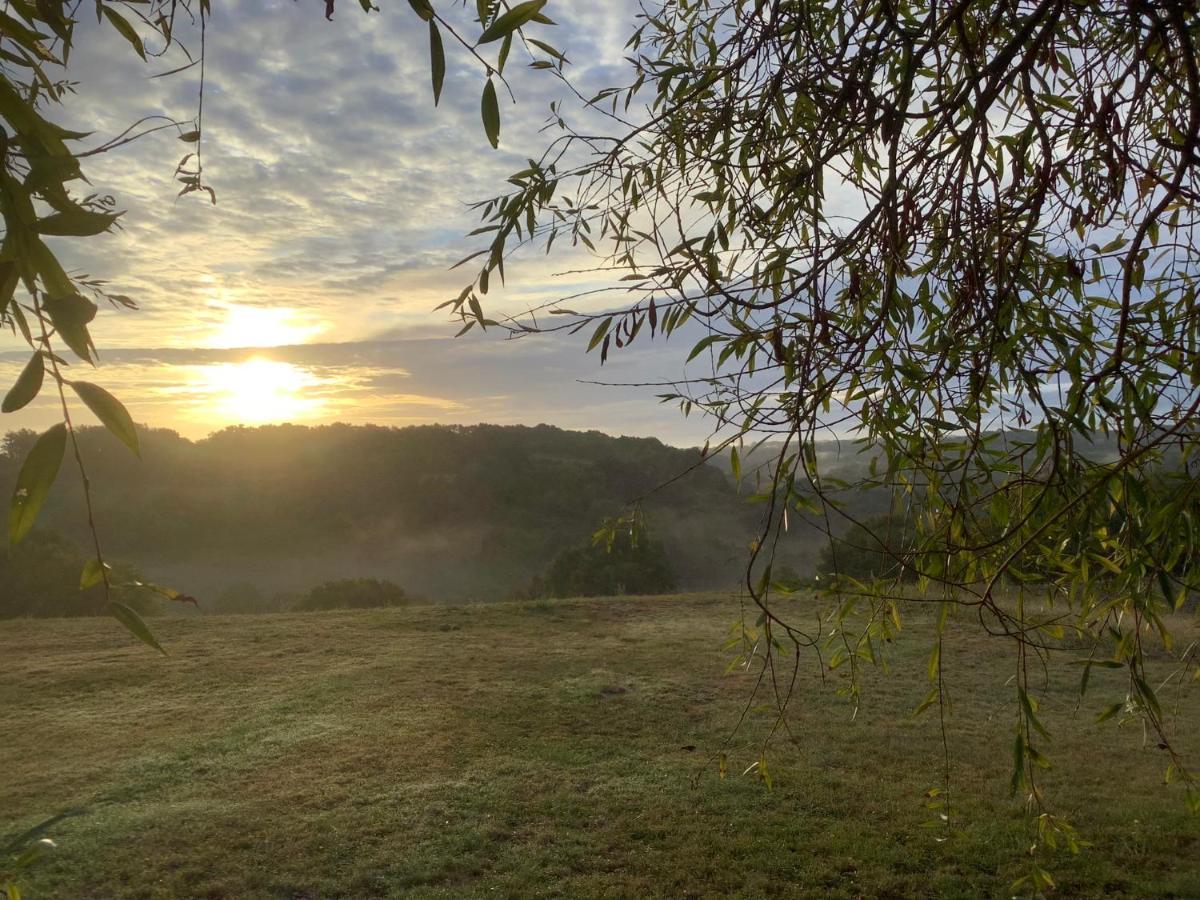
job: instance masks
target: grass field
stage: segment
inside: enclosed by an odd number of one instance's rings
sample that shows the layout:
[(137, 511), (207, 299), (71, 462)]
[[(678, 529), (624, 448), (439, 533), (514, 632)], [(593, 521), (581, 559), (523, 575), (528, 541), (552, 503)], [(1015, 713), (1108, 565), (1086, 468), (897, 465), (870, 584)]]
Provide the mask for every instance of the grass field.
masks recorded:
[[(2, 622), (0, 831), (15, 830), (68, 807), (83, 810), (54, 829), (59, 850), (25, 878), (26, 896), (263, 898), (535, 896), (1006, 897), (1031, 839), (1018, 803), (1008, 795), (1012, 717), (1011, 663), (1003, 645), (955, 630), (944, 655), (955, 702), (951, 724), (953, 831), (926, 827), (925, 790), (940, 782), (942, 753), (937, 715), (907, 716), (924, 693), (928, 630), (915, 625), (896, 647), (891, 677), (872, 675), (858, 717), (807, 662), (791, 717), (796, 742), (778, 741), (770, 757), (773, 790), (740, 772), (756, 758), (766, 719), (753, 718), (730, 745), (730, 777), (720, 781), (715, 763), (696, 775), (729, 734), (752, 684), (748, 675), (724, 676), (723, 638), (739, 607), (735, 597), (691, 596), (157, 621), (169, 658), (152, 654), (105, 619)], [(1200, 897), (1200, 822), (1187, 814), (1180, 791), (1161, 783), (1165, 759), (1136, 727), (1092, 726), (1095, 711), (1124, 695), (1118, 672), (1094, 671), (1085, 707), (1077, 712), (1067, 683), (1050, 682), (1043, 698), (1056, 767), (1046, 777), (1048, 796), (1093, 845), (1077, 857), (1062, 853), (1049, 861), (1063, 896)], [(1200, 724), (1200, 690), (1180, 699), (1182, 720)], [(1179, 737), (1192, 762), (1200, 762), (1199, 728)]]

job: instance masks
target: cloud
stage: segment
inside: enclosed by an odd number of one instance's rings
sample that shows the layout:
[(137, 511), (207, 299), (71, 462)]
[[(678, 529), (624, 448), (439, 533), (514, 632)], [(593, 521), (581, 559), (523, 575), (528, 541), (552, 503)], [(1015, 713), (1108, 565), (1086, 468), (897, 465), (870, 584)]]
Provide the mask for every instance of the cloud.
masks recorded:
[[(501, 148), (489, 148), (479, 121), (480, 69), (446, 35), (449, 69), (440, 107), (434, 110), (429, 83), (427, 29), (404, 3), (384, 4), (382, 13), (366, 16), (346, 1), (328, 24), (318, 2), (242, 0), (217, 6), (207, 34), (203, 154), (207, 179), (219, 193), (216, 207), (196, 195), (175, 200), (174, 165), (193, 148), (168, 129), (88, 162), (95, 191), (112, 194), (126, 211), (120, 233), (93, 240), (57, 242), (66, 262), (138, 300), (140, 311), (102, 310), (93, 329), (104, 360), (99, 372), (87, 375), (125, 398), (137, 418), (196, 434), (221, 425), (229, 418), (202, 406), (217, 399), (202, 386), (213, 371), (259, 358), (297, 367), (321, 401), (319, 415), (355, 421), (539, 422), (665, 437), (684, 444), (703, 439), (704, 428), (655, 403), (652, 389), (609, 389), (578, 383), (599, 374), (598, 358), (584, 354), (580, 336), (500, 341), (489, 335), (449, 341), (455, 326), (432, 307), (458, 292), (470, 274), (448, 267), (480, 245), (462, 236), (479, 222), (467, 203), (502, 190), (505, 177), (548, 140), (541, 132), (550, 102), (565, 93), (554, 77), (528, 69), (516, 47), (506, 69), (520, 102), (502, 102)], [(82, 15), (70, 74), (79, 86), (67, 109), (68, 125), (95, 132), (85, 145), (100, 144), (142, 116), (166, 114), (186, 121), (196, 114), (198, 69), (155, 80), (113, 33)], [(550, 13), (560, 24), (543, 35), (573, 59), (570, 76), (583, 94), (628, 78), (621, 56), (638, 6), (625, 1), (601, 4), (551, 2)], [(509, 285), (488, 295), (489, 311), (516, 312), (555, 296), (590, 290), (605, 283), (592, 274), (558, 274), (587, 266), (589, 259), (560, 242), (553, 256), (520, 253), (508, 267)], [(258, 351), (205, 349), (228, 341), (228, 310), (243, 307), (290, 309), (322, 343)], [(680, 377), (689, 342), (647, 344), (613, 356), (605, 372), (614, 380), (653, 381)], [(16, 338), (0, 335), (0, 379), (11, 380), (27, 355)], [(33, 427), (52, 420), (52, 404), (40, 403), (0, 425)], [(473, 5), (453, 4), (447, 11), (466, 16)], [(182, 60), (163, 58), (159, 72)]]

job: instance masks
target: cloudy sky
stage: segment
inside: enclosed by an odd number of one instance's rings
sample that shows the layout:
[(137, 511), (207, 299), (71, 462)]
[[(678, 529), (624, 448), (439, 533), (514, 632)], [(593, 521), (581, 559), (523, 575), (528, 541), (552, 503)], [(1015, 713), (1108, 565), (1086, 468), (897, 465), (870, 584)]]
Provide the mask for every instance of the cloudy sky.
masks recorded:
[[(265, 422), (538, 423), (660, 437), (678, 445), (702, 443), (708, 427), (656, 402), (657, 389), (597, 386), (584, 381), (641, 382), (681, 379), (689, 341), (648, 343), (613, 355), (601, 370), (598, 356), (584, 354), (586, 336), (539, 336), (513, 341), (474, 332), (455, 341), (456, 325), (432, 307), (458, 293), (467, 276), (449, 266), (480, 246), (463, 236), (479, 223), (466, 204), (501, 191), (505, 177), (542, 149), (548, 104), (566, 91), (544, 72), (529, 70), (515, 47), (507, 69), (519, 102), (501, 100), (501, 149), (489, 147), (478, 117), (483, 75), (466, 54), (447, 43), (448, 73), (440, 107), (431, 101), (427, 30), (404, 0), (376, 0), (382, 11), (364, 16), (355, 0), (342, 0), (332, 22), (324, 21), (320, 0), (225, 0), (216, 4), (208, 32), (203, 144), (206, 178), (219, 194), (215, 207), (197, 195), (175, 200), (174, 166), (189, 148), (170, 128), (89, 162), (86, 170), (97, 192), (112, 194), (126, 212), (119, 233), (57, 246), (72, 272), (102, 279), (140, 304), (138, 311), (103, 309), (93, 327), (102, 364), (84, 377), (112, 389), (139, 421), (199, 437), (228, 424)], [(182, 61), (171, 56), (144, 66), (113, 31), (83, 17), (69, 74), (79, 87), (58, 120), (96, 135), (83, 145), (102, 143), (141, 117), (164, 114), (187, 120), (196, 114), (198, 71), (151, 79)], [(572, 60), (569, 77), (583, 94), (628, 80), (621, 50), (634, 24), (635, 3), (552, 0), (545, 9), (559, 25), (539, 30)], [(552, 257), (532, 253), (508, 266), (508, 288), (492, 294), (493, 310), (516, 313), (535, 302), (593, 286), (579, 275), (561, 275), (587, 261), (557, 247)], [(10, 384), (29, 355), (19, 339), (0, 333), (0, 383)], [(43, 400), (2, 420), (3, 429), (43, 427), (56, 418), (52, 403)]]

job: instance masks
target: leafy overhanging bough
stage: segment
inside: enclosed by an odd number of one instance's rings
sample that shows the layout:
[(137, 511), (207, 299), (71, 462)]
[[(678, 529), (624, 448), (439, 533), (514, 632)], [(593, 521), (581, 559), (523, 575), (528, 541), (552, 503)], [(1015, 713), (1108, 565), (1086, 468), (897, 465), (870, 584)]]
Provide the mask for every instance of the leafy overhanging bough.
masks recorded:
[[(116, 138), (87, 149), (77, 149), (91, 135), (68, 131), (53, 122), (47, 112), (70, 96), (72, 85), (65, 77), (75, 38), (80, 3), (11, 0), (0, 14), (0, 206), (5, 226), (0, 251), (0, 323), (23, 336), (33, 354), (0, 405), (4, 413), (16, 412), (35, 400), (49, 379), (61, 406), (62, 420), (40, 436), (22, 465), (9, 510), (7, 536), (13, 546), (29, 533), (59, 471), (69, 444), (82, 480), (94, 554), (80, 575), (80, 590), (102, 586), (106, 610), (144, 642), (162, 652), (162, 648), (136, 610), (116, 598), (92, 512), (90, 487), (74, 429), (69, 393), (79, 400), (133, 453), (140, 455), (137, 431), (124, 405), (104, 388), (71, 375), (66, 350), (80, 362), (95, 365), (98, 353), (88, 329), (101, 303), (132, 309), (137, 307), (132, 298), (109, 291), (103, 281), (68, 273), (46, 238), (88, 239), (120, 227), (114, 197), (92, 193), (81, 196), (76, 183), (88, 184), (81, 165), (86, 157), (112, 152), (150, 133), (173, 128), (181, 141), (194, 147), (175, 168), (182, 194), (203, 191), (215, 202), (215, 193), (203, 182), (200, 149), (202, 102), (195, 123), (181, 123), (159, 115), (140, 120)], [(97, 26), (107, 26), (143, 60), (160, 58), (175, 46), (186, 52), (174, 37), (177, 21), (182, 18), (202, 26), (209, 12), (208, 0), (193, 4), (184, 0), (157, 0), (153, 2), (96, 2)], [(194, 599), (157, 585), (139, 585), (171, 600), (195, 603)], [(204, 61), (188, 57), (182, 71)]]
[[(628, 44), (631, 81), (588, 98), (588, 110), (608, 116), (609, 136), (572, 126), (562, 105), (552, 109), (556, 134), (544, 154), (510, 179), (515, 188), (478, 206), (490, 238), (477, 277), (449, 306), (469, 327), (493, 325), (481, 309), (491, 281), (517, 249), (568, 237), (598, 255), (614, 298), (604, 313), (582, 315), (554, 301), (498, 323), (515, 334), (588, 328), (599, 355), (691, 325), (704, 333), (691, 352), (709, 374), (672, 388), (663, 398), (714, 417), (714, 451), (729, 448), (736, 471), (741, 443), (773, 436), (781, 447), (762, 478), (763, 524), (745, 582), (761, 613), (741, 663), (759, 665), (780, 728), (806, 648), (825, 666), (848, 666), (854, 699), (863, 662), (878, 662), (911, 604), (936, 604), (941, 618), (925, 705), (946, 709), (942, 648), (948, 617), (966, 613), (1014, 647), (1013, 789), (1035, 812), (1039, 846), (1078, 845), (1073, 830), (1045, 808), (1038, 772), (1047, 765), (1034, 673), (1053, 661), (1079, 665), (1081, 695), (1095, 666), (1124, 670), (1128, 694), (1097, 716), (1140, 719), (1165, 754), (1165, 780), (1185, 783), (1188, 804), (1200, 810), (1196, 778), (1171, 740), (1158, 691), (1197, 675), (1197, 646), (1175, 647), (1172, 624), (1198, 585), (1196, 533), (1200, 517), (1196, 472), (1200, 394), (1197, 217), (1200, 203), (1200, 5), (1194, 2), (809, 2), (805, 0), (671, 0), (646, 11)], [(836, 578), (812, 627), (813, 610), (771, 579), (771, 550), (797, 516), (832, 536), (856, 525), (847, 491), (885, 488), (916, 535), (893, 569), (918, 580), (915, 593), (895, 579)], [(819, 441), (840, 433), (870, 453), (862, 475), (839, 482), (819, 455)], [(1176, 664), (1161, 684), (1146, 669), (1152, 645)], [(1051, 878), (1035, 861), (1023, 889), (1049, 889)], [(887, 534), (873, 535), (879, 550), (891, 552)]]
[[(670, 0), (645, 13), (628, 45), (631, 81), (582, 100), (588, 123), (603, 115), (607, 132), (573, 127), (563, 104), (554, 104), (549, 126), (559, 131), (540, 157), (509, 179), (514, 189), (478, 205), (489, 240), (473, 282), (446, 304), (466, 329), (497, 326), (516, 334), (588, 328), (600, 356), (686, 326), (705, 330), (691, 354), (711, 371), (662, 396), (715, 418), (713, 453), (729, 448), (736, 472), (743, 440), (776, 435), (781, 448), (762, 479), (763, 529), (747, 569), (747, 590), (762, 612), (738, 662), (758, 667), (781, 729), (806, 648), (823, 666), (848, 666), (855, 699), (862, 664), (879, 661), (911, 603), (937, 604), (942, 628), (929, 662), (930, 704), (945, 712), (942, 643), (947, 619), (964, 610), (1015, 647), (1013, 787), (1036, 813), (1039, 845), (1077, 844), (1071, 826), (1046, 811), (1038, 779), (1044, 736), (1031, 669), (1067, 654), (1082, 667), (1081, 694), (1094, 666), (1126, 671), (1129, 694), (1099, 715), (1140, 717), (1168, 754), (1166, 778), (1182, 780), (1197, 807), (1196, 778), (1174, 748), (1146, 663), (1152, 641), (1176, 661), (1179, 681), (1197, 668), (1196, 647), (1174, 648), (1171, 617), (1196, 588), (1196, 413), (1200, 409), (1195, 219), (1200, 161), (1200, 13), (1195, 2), (810, 2), (806, 0)], [(35, 354), (4, 402), (5, 411), (28, 404), (50, 373), (64, 416), (37, 444), (13, 503), (10, 539), (27, 530), (73, 436), (66, 386), (136, 452), (136, 437), (124, 408), (101, 389), (65, 376), (57, 344), (89, 363), (96, 353), (87, 330), (99, 299), (133, 305), (96, 282), (67, 275), (42, 236), (86, 237), (118, 226), (111, 199), (69, 195), (83, 156), (120, 147), (137, 133), (85, 152), (40, 112), (66, 90), (44, 74), (67, 61), (77, 3), (12, 0), (0, 22), (0, 115), (4, 120), (0, 193), (6, 232), (0, 255), (0, 316), (25, 336)], [(855, 487), (888, 489), (915, 536), (901, 554), (883, 533), (875, 541), (919, 586), (915, 595), (893, 580), (836, 579), (811, 630), (800, 623), (814, 614), (771, 577), (770, 552), (796, 516), (833, 535), (857, 523), (844, 498)], [(441, 99), (449, 34), (485, 72), (480, 114), (491, 146), (500, 144), (499, 84), (514, 44), (528, 53), (532, 66), (563, 78), (564, 54), (534, 36), (546, 2), (409, 3), (429, 29), (432, 96)], [(519, 317), (484, 316), (490, 282), (516, 250), (562, 237), (597, 254), (621, 298), (603, 313), (577, 313), (551, 302)], [(176, 21), (199, 25), (201, 82), (208, 1), (99, 2), (96, 11), (143, 58), (177, 45)], [(818, 440), (840, 432), (871, 448), (869, 473), (842, 484), (823, 465)], [(144, 124), (141, 131), (171, 126), (195, 149), (177, 167), (183, 193), (215, 195), (202, 178), (202, 92), (195, 123)], [(1048, 888), (1050, 876), (1035, 861), (1025, 888)], [(1116, 442), (1111, 459), (1088, 452), (1099, 437)], [(98, 540), (90, 578), (107, 579)], [(765, 755), (753, 769), (768, 779)], [(145, 32), (164, 49), (147, 51)]]

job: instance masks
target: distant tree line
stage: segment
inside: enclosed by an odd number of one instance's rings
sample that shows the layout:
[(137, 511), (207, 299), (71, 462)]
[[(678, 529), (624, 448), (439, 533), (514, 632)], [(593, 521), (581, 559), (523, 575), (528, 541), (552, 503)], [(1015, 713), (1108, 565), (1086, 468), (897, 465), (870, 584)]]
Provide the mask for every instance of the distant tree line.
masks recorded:
[[(109, 552), (177, 582), (174, 569), (211, 574), (202, 582), (176, 585), (208, 602), (236, 582), (251, 582), (270, 594), (299, 587), (281, 559), (302, 559), (305, 577), (318, 581), (366, 571), (436, 600), (496, 600), (528, 585), (533, 574), (545, 575), (555, 558), (585, 544), (599, 523), (639, 497), (682, 588), (733, 586), (740, 578), (747, 543), (761, 514), (716, 466), (700, 465), (699, 451), (670, 447), (656, 440), (567, 431), (547, 426), (423, 426), (404, 428), (338, 425), (311, 427), (281, 425), (226, 429), (196, 442), (164, 429), (142, 429), (140, 462), (101, 429), (81, 429), (80, 440), (89, 463), (97, 517)], [(40, 523), (85, 546), (77, 475), (65, 467), (43, 510)], [(31, 432), (11, 432), (0, 446), (0, 496), (10, 495), (20, 461), (36, 436)], [(789, 552), (813, 555), (817, 544), (812, 533), (792, 537)]]

